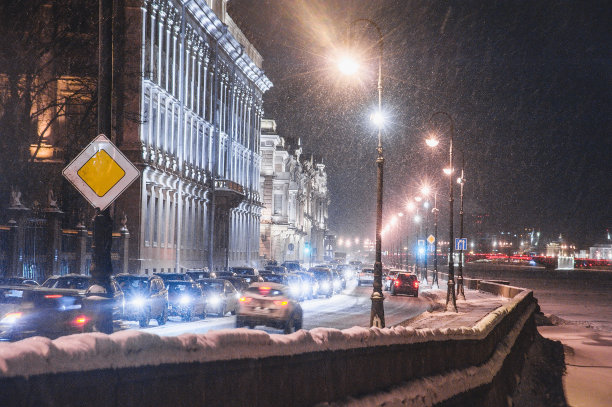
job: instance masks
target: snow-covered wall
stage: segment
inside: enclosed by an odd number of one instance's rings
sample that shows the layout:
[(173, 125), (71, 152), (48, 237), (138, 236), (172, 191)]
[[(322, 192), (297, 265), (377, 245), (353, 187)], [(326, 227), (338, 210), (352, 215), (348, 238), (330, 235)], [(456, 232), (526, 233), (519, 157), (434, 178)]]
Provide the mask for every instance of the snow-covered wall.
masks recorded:
[[(231, 398), (225, 401), (259, 399), (268, 394), (261, 405), (274, 404), (310, 405), (318, 402), (339, 399), (359, 393), (377, 391), (404, 381), (447, 374), (452, 370), (460, 372), (475, 366), (486, 366), (499, 351), (500, 344), (509, 338), (516, 338), (534, 312), (536, 304), (531, 291), (522, 291), (506, 304), (488, 315), (474, 326), (449, 329), (415, 329), (410, 327), (376, 328), (355, 327), (344, 330), (319, 328), (308, 331), (302, 330), (290, 335), (268, 334), (262, 331), (244, 329), (220, 331), (199, 335), (187, 334), (176, 337), (165, 337), (134, 331), (124, 331), (108, 335), (96, 333), (72, 335), (54, 340), (38, 337), (26, 339), (15, 343), (0, 343), (0, 404), (4, 405), (10, 395), (17, 397), (26, 389), (29, 395), (43, 388), (49, 393), (67, 376), (91, 377), (94, 382), (101, 376), (116, 382), (118, 375), (123, 378), (113, 386), (114, 391), (123, 392), (132, 386), (133, 375), (119, 374), (126, 371), (159, 378), (167, 385), (174, 383), (166, 374), (188, 367), (197, 383), (189, 383), (189, 378), (182, 377), (180, 381), (194, 393), (184, 397), (205, 397), (221, 400), (228, 396), (215, 389), (221, 384), (231, 385)], [(488, 367), (479, 374), (463, 376), (461, 388), (450, 387), (443, 398), (483, 384), (494, 376), (496, 370)], [(499, 367), (512, 345), (512, 339), (493, 365)], [(292, 386), (295, 392), (277, 389), (279, 381), (285, 386)], [(159, 397), (155, 388), (143, 393), (151, 397)], [(381, 372), (372, 376), (372, 366), (381, 367)], [(244, 376), (249, 382), (238, 385)], [(216, 386), (206, 384), (215, 378)], [(241, 372), (232, 371), (232, 367), (239, 367)], [(141, 385), (153, 385), (145, 380)], [(314, 391), (318, 387), (325, 391)]]

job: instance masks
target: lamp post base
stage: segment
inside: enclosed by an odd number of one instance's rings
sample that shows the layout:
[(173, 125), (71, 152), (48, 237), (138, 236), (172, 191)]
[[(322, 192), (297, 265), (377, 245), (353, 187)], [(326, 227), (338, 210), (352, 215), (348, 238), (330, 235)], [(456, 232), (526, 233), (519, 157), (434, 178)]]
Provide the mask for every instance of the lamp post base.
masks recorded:
[(448, 285), (446, 301), (445, 310), (446, 311), (448, 310), (449, 302), (452, 302), (452, 308), (453, 306), (455, 312), (457, 312), (456, 298), (455, 295), (454, 287), (455, 283), (453, 278), (448, 280)]
[(383, 302), (384, 298), (382, 294), (378, 292), (373, 292), (371, 296), (372, 305), (371, 307), (370, 326), (372, 327), (385, 328), (385, 322)]

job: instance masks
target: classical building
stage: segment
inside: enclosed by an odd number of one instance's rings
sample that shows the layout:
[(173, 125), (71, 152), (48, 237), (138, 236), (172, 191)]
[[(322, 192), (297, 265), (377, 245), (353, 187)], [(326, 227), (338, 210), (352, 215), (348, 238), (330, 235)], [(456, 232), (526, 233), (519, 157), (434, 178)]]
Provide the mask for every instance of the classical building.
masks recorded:
[(261, 125), (261, 142), (260, 147), (262, 160), (261, 167), (260, 187), (264, 205), (261, 216), (260, 257), (265, 260), (275, 260), (279, 262), (290, 260), (297, 260), (306, 264), (324, 261), (325, 255), (325, 237), (328, 230), (328, 209), (329, 201), (325, 166), (321, 163), (315, 163), (313, 157), (304, 157), (300, 143), (293, 149), (287, 145), (285, 139), (277, 134), (276, 121), (264, 119)]
[(225, 0), (196, 0), (185, 2), (170, 0), (144, 0), (126, 8), (128, 25), (125, 36), (138, 44), (139, 54), (130, 57), (130, 69), (140, 69), (141, 79), (136, 92), (127, 92), (122, 105), (138, 107), (142, 119), (138, 124), (125, 119), (121, 149), (129, 152), (142, 169), (140, 183), (121, 199), (120, 204), (128, 217), (128, 227), (135, 238), (130, 248), (131, 270), (136, 271), (160, 271), (205, 267), (218, 268), (255, 261), (258, 256), (258, 247), (260, 204), (258, 179), (260, 170), (259, 142), (263, 95), (272, 85), (262, 70), (262, 58), (227, 14)]
[[(133, 273), (162, 272), (206, 267), (217, 268), (254, 263), (259, 257), (259, 229), (262, 204), (259, 191), (260, 155), (260, 123), (263, 112), (262, 96), (272, 85), (262, 69), (263, 59), (226, 12), (226, 0), (129, 0), (125, 2), (115, 2), (113, 52), (114, 69), (112, 134), (108, 135), (141, 171), (141, 177), (122, 194), (113, 207), (116, 229), (129, 230), (129, 271)], [(46, 155), (56, 157), (61, 149), (62, 127), (44, 139), (40, 149), (54, 150)], [(91, 217), (91, 209), (84, 208), (81, 217), (86, 224)], [(61, 165), (52, 175), (61, 182)], [(45, 123), (37, 123), (38, 128), (45, 128)], [(94, 129), (90, 139), (96, 136)]]

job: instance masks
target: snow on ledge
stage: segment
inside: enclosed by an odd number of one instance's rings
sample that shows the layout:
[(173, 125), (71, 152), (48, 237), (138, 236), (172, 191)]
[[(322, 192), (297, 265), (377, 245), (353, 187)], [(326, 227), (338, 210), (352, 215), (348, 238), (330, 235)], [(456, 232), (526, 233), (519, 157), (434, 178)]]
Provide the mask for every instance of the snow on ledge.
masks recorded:
[(531, 291), (523, 291), (506, 304), (496, 309), (472, 327), (432, 329), (417, 329), (410, 327), (373, 328), (355, 327), (343, 330), (328, 328), (316, 328), (309, 331), (301, 330), (290, 335), (270, 334), (259, 330), (237, 329), (215, 331), (204, 334), (184, 334), (177, 337), (162, 337), (144, 332), (127, 330), (108, 335), (99, 333), (76, 334), (52, 340), (42, 337), (35, 337), (12, 343), (0, 343), (0, 377), (25, 377), (50, 373), (71, 372), (168, 364), (215, 361), (276, 356), (285, 356), (318, 351), (329, 351), (457, 339), (483, 339)]

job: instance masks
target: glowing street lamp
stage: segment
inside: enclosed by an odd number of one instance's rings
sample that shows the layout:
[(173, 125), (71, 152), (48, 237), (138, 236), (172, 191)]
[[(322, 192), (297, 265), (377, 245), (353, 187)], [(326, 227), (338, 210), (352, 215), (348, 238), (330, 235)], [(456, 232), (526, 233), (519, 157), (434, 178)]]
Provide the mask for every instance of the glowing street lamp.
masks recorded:
[(349, 55), (345, 55), (338, 61), (338, 68), (343, 74), (348, 75), (354, 75), (359, 69), (359, 64), (357, 60)]
[[(379, 37), (377, 44), (379, 49), (378, 66), (378, 81), (377, 85), (378, 97), (378, 103), (377, 116), (372, 118), (374, 122), (378, 127), (377, 164), (377, 195), (376, 218), (376, 243), (375, 252), (374, 275), (370, 321), (370, 326), (385, 327), (385, 322), (383, 301), (384, 297), (382, 291), (382, 259), (381, 255), (382, 243), (383, 188), (383, 166), (384, 160), (382, 142), (382, 125), (383, 121), (382, 110), (382, 70), (383, 50), (384, 46), (382, 33), (378, 25), (370, 19), (358, 19), (351, 22), (349, 26), (349, 31), (356, 23), (364, 23), (369, 27), (373, 27), (377, 32)], [(355, 73), (358, 68), (355, 63), (351, 62), (348, 58), (343, 58), (343, 62), (341, 66), (341, 72), (351, 73)]]
[[(456, 299), (454, 287), (455, 283), (454, 278), (454, 269), (453, 246), (454, 242), (453, 223), (453, 205), (454, 201), (453, 192), (454, 181), (452, 177), (449, 177), (449, 260), (448, 283), (446, 303), (446, 309), (451, 302), (455, 312), (457, 312)], [(441, 111), (436, 112), (430, 117), (429, 122), (431, 124), (435, 116), (440, 115), (444, 115), (450, 122), (449, 145), (449, 161), (448, 172), (445, 170), (448, 175), (452, 175), (453, 163), (453, 146), (454, 126), (454, 122), (451, 116), (448, 113)], [(434, 144), (426, 141), (427, 145), (434, 147)]]

